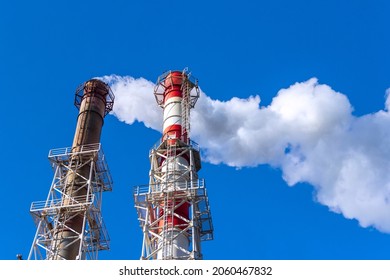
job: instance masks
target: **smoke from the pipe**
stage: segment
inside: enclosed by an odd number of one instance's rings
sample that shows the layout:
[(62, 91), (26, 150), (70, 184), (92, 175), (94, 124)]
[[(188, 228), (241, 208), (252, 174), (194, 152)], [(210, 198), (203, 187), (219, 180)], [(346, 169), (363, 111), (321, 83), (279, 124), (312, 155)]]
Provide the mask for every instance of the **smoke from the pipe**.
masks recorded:
[[(329, 86), (318, 83), (317, 79), (313, 78), (307, 81), (295, 84), (286, 89), (281, 89), (268, 106), (260, 107), (260, 96), (252, 96), (246, 99), (234, 98), (227, 101), (214, 100), (203, 93), (191, 114), (191, 136), (203, 148), (205, 160), (215, 164), (223, 163), (235, 167), (256, 166), (260, 164), (269, 164), (282, 170), (284, 180), (291, 186), (305, 181), (315, 187), (317, 201), (329, 207), (332, 211), (343, 214), (346, 218), (358, 220), (362, 227), (372, 226), (383, 232), (390, 233), (390, 144), (390, 88), (386, 93), (385, 109), (374, 113), (358, 117), (352, 115), (353, 109), (346, 96), (333, 90)], [(142, 122), (148, 127), (161, 131), (162, 121), (162, 113), (154, 99), (153, 93), (154, 83), (141, 78), (123, 77), (111, 75), (101, 78), (110, 84), (116, 97), (113, 113), (119, 120), (131, 124), (136, 120)]]

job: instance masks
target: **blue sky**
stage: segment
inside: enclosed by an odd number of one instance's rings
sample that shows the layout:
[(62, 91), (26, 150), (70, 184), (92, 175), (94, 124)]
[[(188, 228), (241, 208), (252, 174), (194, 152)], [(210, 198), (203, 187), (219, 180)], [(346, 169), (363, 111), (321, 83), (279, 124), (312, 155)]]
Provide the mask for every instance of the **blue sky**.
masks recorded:
[[(384, 0), (372, 1), (277, 1), (148, 1), (66, 1), (60, 3), (51, 1), (16, 1), (0, 4), (0, 77), (3, 100), (1, 177), (2, 181), (1, 211), (3, 222), (0, 236), (3, 241), (0, 259), (14, 259), (17, 252), (27, 257), (36, 230), (29, 212), (31, 202), (45, 199), (53, 176), (47, 157), (49, 149), (71, 146), (78, 112), (73, 104), (74, 92), (78, 85), (93, 77), (115, 74), (156, 81), (161, 72), (188, 67), (199, 80), (200, 87), (210, 98), (225, 101), (235, 97), (244, 98), (259, 94), (262, 106), (268, 106), (281, 89), (317, 77), (318, 81), (347, 96), (356, 118), (385, 109), (385, 92), (390, 86), (388, 74), (390, 39), (388, 27), (389, 2)], [(316, 193), (310, 183), (299, 183), (290, 188), (283, 179), (281, 169), (267, 165), (237, 168), (204, 162), (199, 175), (206, 179), (215, 231), (215, 240), (203, 243), (204, 259), (389, 259), (390, 235), (371, 227), (362, 228), (356, 219), (348, 219), (316, 201)], [(129, 126), (110, 114), (106, 117), (101, 140), (114, 181), (114, 190), (103, 197), (103, 216), (111, 238), (111, 251), (101, 253), (101, 259), (138, 259), (141, 251), (142, 236), (132, 198), (132, 186), (148, 183), (149, 166), (148, 151), (160, 136), (159, 132), (146, 128), (141, 122)]]

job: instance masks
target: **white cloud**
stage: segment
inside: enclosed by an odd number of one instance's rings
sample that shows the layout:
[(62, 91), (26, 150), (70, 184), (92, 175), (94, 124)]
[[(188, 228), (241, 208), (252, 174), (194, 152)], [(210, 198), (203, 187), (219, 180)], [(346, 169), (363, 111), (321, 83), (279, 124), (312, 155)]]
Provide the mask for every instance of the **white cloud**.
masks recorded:
[[(204, 152), (205, 160), (215, 164), (223, 163), (235, 167), (256, 166), (260, 164), (269, 164), (282, 170), (284, 180), (291, 186), (301, 182), (307, 182), (315, 188), (317, 201), (350, 219), (357, 219), (363, 227), (373, 226), (379, 230), (390, 233), (390, 150), (389, 140), (390, 136), (390, 89), (386, 94), (385, 110), (359, 117), (352, 116), (353, 109), (346, 96), (335, 91), (326, 85), (319, 84), (316, 78), (295, 84), (286, 89), (280, 90), (269, 106), (260, 107), (260, 96), (252, 96), (246, 99), (234, 98), (227, 101), (213, 100), (202, 92), (199, 100), (191, 114), (191, 137), (199, 143)], [(135, 79), (131, 77), (107, 76), (103, 80), (110, 83), (116, 97), (113, 114), (126, 123), (132, 124), (135, 120), (144, 122), (146, 126), (161, 131), (162, 121), (162, 112), (154, 100), (153, 91), (154, 84), (144, 79)]]

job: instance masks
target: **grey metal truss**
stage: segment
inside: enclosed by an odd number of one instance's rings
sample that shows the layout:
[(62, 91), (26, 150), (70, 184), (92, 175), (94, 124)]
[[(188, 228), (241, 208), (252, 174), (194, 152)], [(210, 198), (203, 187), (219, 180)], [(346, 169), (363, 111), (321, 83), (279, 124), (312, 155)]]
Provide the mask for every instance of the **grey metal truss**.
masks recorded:
[[(37, 230), (33, 242), (28, 259), (46, 260), (65, 259), (58, 253), (60, 244), (62, 249), (78, 242), (78, 254), (77, 259), (81, 260), (88, 259), (97, 260), (99, 250), (109, 250), (109, 237), (101, 215), (102, 196), (103, 192), (112, 190), (112, 181), (100, 143), (70, 148), (63, 148), (50, 150), (48, 158), (54, 170), (54, 174), (49, 193), (45, 201), (38, 201), (31, 204), (30, 212), (37, 226)], [(74, 196), (66, 191), (70, 182), (74, 182), (76, 177), (77, 187), (86, 189), (86, 195)], [(77, 218), (83, 221), (81, 230), (73, 229), (71, 220)], [(67, 238), (67, 242), (64, 246), (62, 232), (72, 233)]]

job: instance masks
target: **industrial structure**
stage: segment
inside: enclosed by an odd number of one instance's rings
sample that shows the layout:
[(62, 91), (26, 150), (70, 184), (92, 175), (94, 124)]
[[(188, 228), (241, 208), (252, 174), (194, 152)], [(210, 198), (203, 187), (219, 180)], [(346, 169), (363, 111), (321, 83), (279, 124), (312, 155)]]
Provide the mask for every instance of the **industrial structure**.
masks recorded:
[(102, 193), (112, 189), (112, 181), (100, 143), (101, 131), (105, 116), (113, 109), (114, 96), (109, 86), (98, 79), (93, 79), (84, 83), (77, 88), (75, 96), (75, 104), (79, 111), (76, 130), (72, 147), (50, 150), (48, 157), (54, 171), (54, 175), (47, 199), (43, 201), (33, 202), (31, 206), (30, 211), (37, 226), (37, 230), (33, 242), (28, 259), (63, 260), (74, 260), (97, 259), (99, 250), (109, 249), (109, 238), (101, 216)]
[(199, 146), (190, 139), (190, 111), (195, 105), (199, 97), (199, 91), (197, 80), (192, 77), (186, 69), (182, 71), (168, 71), (159, 77), (154, 92), (158, 105), (163, 108), (163, 137), (151, 150), (149, 155), (151, 164), (149, 176), (149, 184), (144, 186), (138, 186), (134, 188), (134, 200), (143, 234), (143, 241), (141, 255), (142, 260), (191, 260), (202, 259), (201, 241), (213, 240), (213, 230), (211, 214), (204, 179), (199, 179), (197, 173), (201, 167)]

